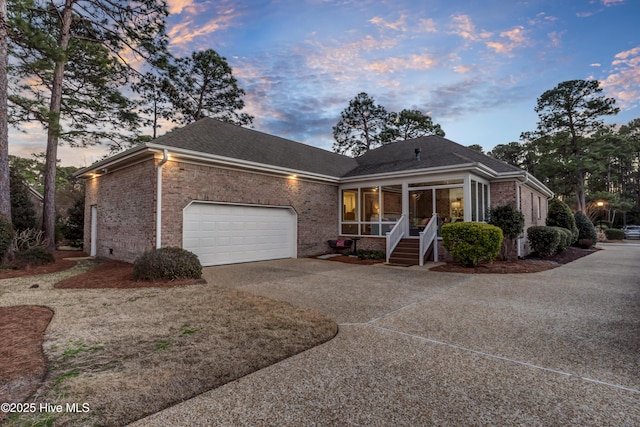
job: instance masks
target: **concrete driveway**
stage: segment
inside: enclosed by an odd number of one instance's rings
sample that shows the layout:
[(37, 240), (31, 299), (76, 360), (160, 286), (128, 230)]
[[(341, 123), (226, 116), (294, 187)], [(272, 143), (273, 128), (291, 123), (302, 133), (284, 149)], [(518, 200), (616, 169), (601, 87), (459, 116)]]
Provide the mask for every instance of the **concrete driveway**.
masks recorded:
[(207, 280), (314, 309), (332, 316), (339, 324), (339, 334), (331, 341), (135, 423), (139, 426), (189, 425), (305, 426), (472, 425), (558, 425), (603, 426), (640, 425), (640, 245), (608, 245), (601, 251), (562, 267), (541, 273), (513, 275), (470, 275), (432, 272), (420, 267), (358, 266), (311, 259), (287, 260), (210, 268), (204, 272)]

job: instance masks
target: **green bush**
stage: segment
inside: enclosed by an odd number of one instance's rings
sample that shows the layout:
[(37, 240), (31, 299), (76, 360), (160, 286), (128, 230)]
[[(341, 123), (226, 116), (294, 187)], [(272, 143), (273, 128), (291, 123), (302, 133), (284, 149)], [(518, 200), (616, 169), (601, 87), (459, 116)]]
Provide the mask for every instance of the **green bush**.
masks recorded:
[(14, 233), (13, 227), (10, 221), (4, 216), (0, 214), (0, 263), (1, 263), (10, 247), (13, 239)]
[(572, 235), (572, 240), (570, 244), (572, 244), (578, 240), (578, 230), (576, 226), (574, 215), (568, 205), (556, 198), (553, 198), (549, 203), (548, 213), (546, 221), (546, 226), (555, 226), (565, 228), (571, 231)]
[(188, 279), (192, 278), (197, 279), (201, 277), (202, 271), (202, 267), (198, 258), (195, 254), (181, 248), (173, 247), (167, 247), (145, 252), (134, 262), (134, 279), (140, 281), (175, 280)]
[(598, 240), (598, 238), (596, 230), (593, 224), (583, 212), (577, 211), (574, 215), (575, 220), (578, 231), (578, 245), (582, 247), (591, 248)]
[(556, 253), (559, 245), (561, 237), (559, 232), (555, 228), (547, 226), (532, 226), (527, 229), (527, 234), (529, 242), (534, 251), (537, 252), (540, 257), (545, 257), (550, 256)]
[(573, 241), (573, 235), (571, 231), (565, 228), (561, 227), (552, 227), (559, 233), (560, 237), (557, 249), (557, 252), (561, 252), (565, 251), (568, 247), (572, 245)]
[(623, 230), (619, 229), (611, 228), (606, 230), (605, 229), (605, 233), (607, 240), (623, 240), (624, 238), (624, 234)]
[(499, 227), (503, 232), (504, 238), (515, 239), (524, 231), (524, 226), (525, 220), (524, 215), (513, 206), (509, 204), (491, 208), (489, 215), (490, 217), (489, 224)]
[(371, 259), (376, 260), (385, 259), (386, 257), (384, 252), (380, 251), (372, 250), (367, 250), (359, 249), (353, 254), (357, 255), (359, 259)]
[(476, 266), (481, 262), (493, 262), (499, 254), (503, 235), (502, 230), (498, 227), (489, 224), (470, 222), (459, 222), (443, 225), (441, 233), (443, 240), (444, 246), (454, 259), (458, 261), (464, 266)]
[(524, 230), (525, 219), (523, 214), (512, 205), (506, 204), (489, 209), (489, 224), (499, 227), (503, 232), (504, 238), (502, 242), (500, 254), (501, 259), (506, 260), (512, 260), (517, 259), (517, 248), (515, 240)]
[(29, 196), (29, 189), (28, 185), (23, 178), (14, 168), (10, 168), (10, 198), (12, 222), (15, 230), (22, 230), (36, 227), (36, 213), (32, 202)]
[(20, 266), (31, 265), (33, 266), (38, 265), (43, 265), (55, 262), (54, 255), (42, 246), (32, 246), (25, 250), (16, 253), (14, 263)]

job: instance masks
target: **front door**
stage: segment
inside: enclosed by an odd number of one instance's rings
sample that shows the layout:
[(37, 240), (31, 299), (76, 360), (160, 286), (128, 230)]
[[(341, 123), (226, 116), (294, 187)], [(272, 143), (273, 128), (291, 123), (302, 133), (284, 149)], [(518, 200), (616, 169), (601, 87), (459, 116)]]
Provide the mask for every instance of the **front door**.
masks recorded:
[(433, 189), (423, 189), (421, 190), (413, 190), (409, 191), (409, 216), (410, 236), (418, 236), (420, 231), (422, 231), (428, 221), (432, 216), (434, 211), (433, 206)]

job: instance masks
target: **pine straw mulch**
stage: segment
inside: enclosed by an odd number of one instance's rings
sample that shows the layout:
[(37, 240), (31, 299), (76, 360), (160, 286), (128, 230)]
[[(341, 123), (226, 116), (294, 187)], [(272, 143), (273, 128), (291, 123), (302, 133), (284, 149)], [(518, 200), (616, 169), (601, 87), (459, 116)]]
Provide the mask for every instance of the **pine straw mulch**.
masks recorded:
[(445, 264), (436, 266), (430, 268), (431, 271), (444, 272), (469, 273), (504, 274), (532, 273), (544, 271), (566, 264), (593, 253), (599, 249), (586, 249), (575, 247), (569, 247), (567, 250), (549, 257), (542, 259), (534, 257), (530, 257), (515, 261), (495, 261), (490, 264), (484, 264), (474, 267), (465, 267), (457, 262), (449, 262)]
[(102, 262), (98, 261), (98, 266), (84, 273), (73, 276), (55, 284), (54, 287), (61, 289), (79, 289), (116, 288), (122, 289), (127, 288), (170, 287), (207, 283), (202, 279), (189, 279), (169, 281), (135, 281), (133, 275), (133, 265), (122, 261), (110, 261)]
[[(0, 341), (3, 345), (0, 349), (0, 402), (22, 402), (35, 392), (46, 372), (46, 363), (42, 348), (44, 333), (54, 313), (50, 308), (39, 306), (15, 306), (13, 307), (0, 307)], [(5, 418), (6, 413), (0, 411), (0, 422)]]
[[(553, 256), (542, 259), (532, 256), (515, 261), (495, 261), (490, 264), (482, 264), (476, 267), (465, 267), (457, 262), (449, 262), (429, 268), (430, 271), (463, 273), (472, 274), (476, 273), (495, 274), (508, 274), (531, 273), (539, 272), (549, 270), (568, 263), (597, 251), (598, 249), (586, 249), (575, 247), (571, 247), (566, 250)], [(360, 259), (356, 257), (344, 255), (330, 257), (326, 260), (361, 265), (370, 265), (384, 263), (385, 260)]]
[(56, 262), (43, 265), (35, 266), (31, 265), (21, 266), (15, 266), (8, 268), (0, 268), (0, 279), (13, 278), (36, 275), (53, 273), (65, 270), (74, 267), (77, 261), (72, 260), (72, 258), (78, 258), (87, 257), (87, 255), (80, 251), (65, 251), (57, 250), (52, 252)]

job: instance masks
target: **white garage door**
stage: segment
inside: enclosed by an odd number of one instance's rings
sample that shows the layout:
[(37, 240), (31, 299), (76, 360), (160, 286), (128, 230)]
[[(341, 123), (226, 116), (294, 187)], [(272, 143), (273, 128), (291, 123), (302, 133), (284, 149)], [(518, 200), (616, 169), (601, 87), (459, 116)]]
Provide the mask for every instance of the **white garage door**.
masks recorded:
[(295, 258), (297, 254), (297, 219), (295, 211), (290, 208), (256, 206), (193, 202), (184, 209), (183, 222), (183, 248), (195, 253), (203, 266), (207, 266), (285, 258)]

